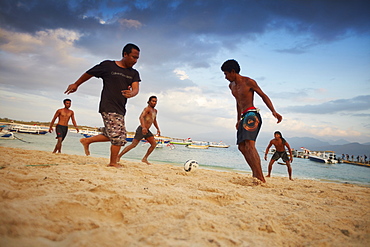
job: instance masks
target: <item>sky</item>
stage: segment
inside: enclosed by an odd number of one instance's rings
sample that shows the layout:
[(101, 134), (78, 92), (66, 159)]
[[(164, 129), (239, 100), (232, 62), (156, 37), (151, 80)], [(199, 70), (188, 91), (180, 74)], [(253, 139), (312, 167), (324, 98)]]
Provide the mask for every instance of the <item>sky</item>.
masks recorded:
[(197, 140), (235, 142), (236, 102), (230, 92), (229, 84), (220, 68), (223, 62), (229, 59), (236, 59), (241, 67), (241, 75), (253, 78), (272, 101), (277, 112), (283, 116), (283, 121), (278, 124), (259, 96), (255, 95), (255, 106), (259, 108), (263, 121), (260, 136), (261, 140), (272, 139), (276, 130), (282, 131), (284, 137), (310, 137), (325, 141), (343, 140), (362, 143), (370, 142), (370, 2), (366, 0), (311, 0), (307, 1), (281, 0), (181, 0), (174, 1), (156, 0), (111, 0), (107, 1), (89, 0), (0, 0), (0, 117), (28, 121), (51, 121), (56, 110), (63, 107), (63, 99), (70, 97), (77, 124), (99, 127), (103, 125), (98, 109), (102, 84), (101, 79), (93, 78), (81, 85), (77, 92), (66, 96), (64, 90), (90, 68), (104, 60), (120, 60), (123, 46), (129, 42), (140, 46), (140, 57), (134, 68), (138, 70), (141, 78), (139, 94), (127, 102), (126, 129), (133, 132), (139, 124), (139, 116), (151, 95), (158, 96), (157, 119), (162, 135)]

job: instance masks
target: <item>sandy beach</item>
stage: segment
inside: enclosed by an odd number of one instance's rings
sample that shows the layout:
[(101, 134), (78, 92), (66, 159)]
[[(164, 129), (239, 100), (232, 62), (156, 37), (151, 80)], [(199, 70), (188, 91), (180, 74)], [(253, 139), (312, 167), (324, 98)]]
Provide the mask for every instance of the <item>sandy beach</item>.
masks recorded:
[(108, 159), (65, 154), (0, 147), (1, 184), (0, 195), (0, 246), (180, 246), (370, 246), (370, 188), (347, 184), (340, 184), (298, 179), (291, 181), (285, 177), (276, 177), (266, 178), (268, 183), (262, 184), (247, 174), (200, 169), (186, 173), (182, 167), (164, 164), (154, 164), (150, 166), (143, 163), (128, 161), (120, 161), (124, 167), (120, 169), (107, 167)]

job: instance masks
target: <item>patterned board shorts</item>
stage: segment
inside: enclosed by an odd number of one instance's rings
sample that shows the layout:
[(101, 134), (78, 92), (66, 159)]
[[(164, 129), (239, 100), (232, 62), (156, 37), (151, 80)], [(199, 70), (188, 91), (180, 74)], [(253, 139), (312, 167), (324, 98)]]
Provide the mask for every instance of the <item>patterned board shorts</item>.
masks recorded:
[(108, 137), (112, 145), (123, 146), (127, 143), (126, 138), (126, 131), (124, 117), (123, 115), (115, 113), (108, 113), (102, 112), (101, 114), (104, 122), (105, 128), (102, 129), (102, 134), (107, 137)]
[(241, 119), (237, 133), (237, 143), (238, 145), (244, 141), (247, 140), (257, 141), (256, 140), (262, 124), (262, 120), (260, 115), (258, 111), (254, 110), (252, 110), (243, 114), (242, 119)]

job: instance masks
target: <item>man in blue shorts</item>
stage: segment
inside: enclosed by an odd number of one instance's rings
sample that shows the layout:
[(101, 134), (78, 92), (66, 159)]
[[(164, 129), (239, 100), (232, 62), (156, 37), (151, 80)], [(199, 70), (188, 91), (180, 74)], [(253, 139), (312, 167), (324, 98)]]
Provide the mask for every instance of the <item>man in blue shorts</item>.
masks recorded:
[(75, 92), (81, 84), (93, 77), (102, 78), (103, 80), (103, 88), (101, 94), (99, 109), (99, 112), (102, 116), (105, 127), (102, 134), (90, 137), (91, 138), (82, 138), (80, 141), (84, 148), (86, 155), (90, 155), (89, 148), (89, 144), (96, 142), (104, 142), (109, 141), (111, 142), (110, 155), (110, 162), (107, 166), (117, 167), (117, 168), (121, 167), (117, 162), (118, 155), (120, 148), (126, 144), (126, 131), (124, 118), (126, 111), (126, 107), (127, 99), (136, 96), (139, 91), (139, 87), (140, 77), (138, 71), (132, 68), (136, 63), (139, 58), (140, 51), (139, 47), (133, 44), (128, 44), (123, 48), (122, 55), (122, 59), (118, 61), (114, 61), (106, 60), (95, 66), (83, 74), (74, 84), (70, 84), (65, 92), (67, 94)]
[(268, 96), (264, 93), (258, 85), (257, 82), (250, 78), (240, 75), (240, 67), (237, 61), (233, 60), (228, 60), (222, 64), (221, 69), (224, 73), (226, 79), (230, 82), (229, 87), (233, 96), (235, 97), (237, 105), (237, 121), (236, 125), (237, 133), (237, 143), (239, 151), (241, 152), (252, 170), (252, 176), (264, 182), (266, 182), (262, 171), (260, 158), (255, 147), (255, 142), (260, 129), (262, 122), (258, 109), (254, 107), (253, 101), (254, 97), (254, 93), (256, 93), (260, 96), (272, 113), (274, 117), (278, 120), (277, 124), (282, 121), (282, 116), (276, 112), (272, 103)]

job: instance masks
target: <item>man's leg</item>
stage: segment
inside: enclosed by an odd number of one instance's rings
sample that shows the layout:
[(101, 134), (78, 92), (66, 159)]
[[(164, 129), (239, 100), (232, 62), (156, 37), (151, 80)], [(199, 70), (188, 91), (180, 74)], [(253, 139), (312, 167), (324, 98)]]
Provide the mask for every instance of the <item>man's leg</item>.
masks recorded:
[(152, 153), (155, 148), (157, 144), (156, 140), (155, 140), (154, 136), (149, 136), (151, 137), (146, 138), (148, 142), (149, 142), (151, 146), (148, 149), (145, 155), (142, 160), (142, 162), (147, 163), (149, 165), (152, 163), (149, 163), (147, 159), (148, 159), (149, 155)]
[(137, 146), (139, 142), (139, 140), (135, 139), (133, 139), (132, 143), (124, 148), (122, 152), (118, 155), (117, 162), (119, 162), (121, 157), (128, 152)]
[(110, 166), (119, 168), (121, 167), (117, 162), (118, 156), (121, 146), (119, 145), (113, 145), (112, 143), (110, 150), (111, 151), (110, 158), (110, 163), (107, 165)]
[(288, 168), (289, 179), (292, 180), (293, 180), (292, 177), (292, 170), (289, 159), (287, 162), (286, 160), (287, 170)]
[(84, 148), (85, 153), (87, 156), (90, 155), (89, 146), (91, 143), (98, 142), (103, 142), (110, 141), (109, 138), (101, 134), (99, 135), (93, 136), (88, 138), (84, 138), (80, 139), (80, 141)]
[(263, 175), (260, 158), (257, 151), (255, 147), (255, 141), (250, 140), (246, 140), (241, 143), (237, 146), (252, 170), (253, 177), (255, 177), (265, 183), (265, 179)]
[(275, 159), (274, 161), (271, 157), (271, 159), (268, 166), (268, 175), (265, 177), (270, 177), (272, 169), (273, 163), (274, 165)]
[(57, 152), (61, 153), (62, 141), (62, 137), (58, 137), (57, 139), (57, 143), (53, 152), (54, 153), (59, 153)]

